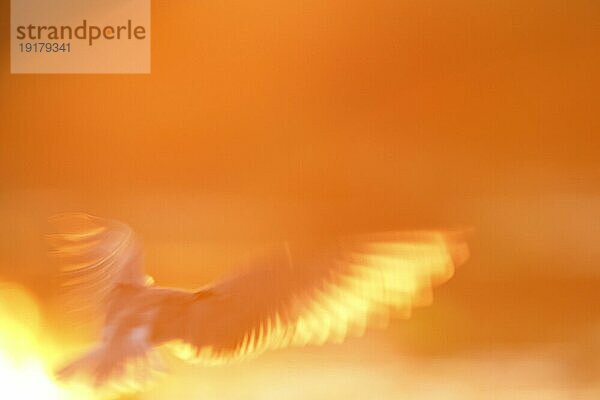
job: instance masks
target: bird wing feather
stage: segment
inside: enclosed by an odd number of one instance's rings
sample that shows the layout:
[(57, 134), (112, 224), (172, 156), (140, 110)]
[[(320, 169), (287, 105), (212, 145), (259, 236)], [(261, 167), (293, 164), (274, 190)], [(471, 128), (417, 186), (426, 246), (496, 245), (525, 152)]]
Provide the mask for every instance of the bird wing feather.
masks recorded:
[(117, 221), (100, 218), (82, 213), (65, 213), (53, 217), (49, 220), (52, 231), (47, 237), (50, 247), (50, 255), (58, 263), (61, 285), (61, 294), (63, 309), (71, 315), (73, 321), (87, 320), (91, 317), (103, 316), (122, 303), (134, 288), (144, 286), (149, 283), (148, 278), (144, 273), (141, 245), (131, 228), (127, 225)]
[(287, 244), (243, 273), (216, 283), (208, 288), (213, 295), (193, 301), (176, 320), (164, 320), (162, 329), (171, 330), (171, 336), (180, 339), (171, 344), (176, 353), (187, 360), (207, 364), (219, 364), (244, 359), (271, 349), (341, 341), (350, 336), (361, 336), (368, 326), (385, 326), (390, 316), (409, 317), (413, 307), (425, 305), (431, 301), (431, 287), (447, 280), (453, 275), (454, 267), (468, 259), (468, 250), (462, 233), (425, 231), (408, 233), (390, 233), (358, 237), (338, 241), (328, 246), (291, 247)]

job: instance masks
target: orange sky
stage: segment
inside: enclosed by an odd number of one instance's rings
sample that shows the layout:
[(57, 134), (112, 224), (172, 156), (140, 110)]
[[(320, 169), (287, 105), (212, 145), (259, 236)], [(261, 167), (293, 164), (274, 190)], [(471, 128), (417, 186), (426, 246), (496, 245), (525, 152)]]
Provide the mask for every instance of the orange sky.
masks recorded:
[(148, 75), (9, 75), (9, 8), (2, 4), (0, 55), (0, 277), (25, 283), (44, 302), (49, 302), (54, 289), (42, 239), (46, 217), (60, 211), (84, 211), (129, 222), (145, 241), (148, 270), (160, 284), (195, 286), (232, 269), (259, 243), (307, 235), (422, 227), (473, 225), (472, 259), (437, 295), (433, 308), (420, 310), (412, 321), (393, 325), (388, 332), (393, 347), (425, 363), (438, 357), (468, 357), (475, 352), (529, 352), (562, 342), (574, 345), (564, 357), (573, 358), (574, 383), (587, 379), (583, 370), (600, 370), (584, 353), (600, 346), (592, 333), (600, 315), (593, 305), (599, 302), (600, 174), (599, 96), (600, 4), (596, 1), (355, 1), (152, 2), (152, 73)]

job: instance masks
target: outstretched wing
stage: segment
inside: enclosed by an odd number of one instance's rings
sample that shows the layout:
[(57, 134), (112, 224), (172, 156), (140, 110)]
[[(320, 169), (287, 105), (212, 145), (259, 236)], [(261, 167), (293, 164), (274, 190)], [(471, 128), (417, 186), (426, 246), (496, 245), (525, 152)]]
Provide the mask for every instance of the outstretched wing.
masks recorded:
[(359, 336), (369, 325), (385, 325), (390, 315), (408, 317), (413, 307), (430, 303), (432, 286), (444, 282), (453, 275), (454, 267), (468, 259), (468, 249), (461, 234), (438, 232), (413, 232), (375, 235), (339, 241), (332, 246), (321, 246), (305, 248), (284, 246), (261, 264), (236, 277), (215, 284), (209, 288), (211, 296), (201, 296), (176, 317), (163, 315), (157, 322), (167, 337), (180, 338), (173, 348), (183, 358), (208, 364), (229, 362), (258, 354), (270, 349), (342, 341), (348, 336)]
[(54, 216), (49, 220), (52, 231), (47, 237), (51, 248), (50, 253), (59, 265), (61, 281), (61, 295), (64, 311), (73, 314), (73, 320), (87, 320), (91, 318), (103, 316), (118, 305), (134, 288), (146, 285), (148, 279), (143, 272), (141, 246), (130, 227), (120, 222), (96, 217), (82, 213), (67, 213)]

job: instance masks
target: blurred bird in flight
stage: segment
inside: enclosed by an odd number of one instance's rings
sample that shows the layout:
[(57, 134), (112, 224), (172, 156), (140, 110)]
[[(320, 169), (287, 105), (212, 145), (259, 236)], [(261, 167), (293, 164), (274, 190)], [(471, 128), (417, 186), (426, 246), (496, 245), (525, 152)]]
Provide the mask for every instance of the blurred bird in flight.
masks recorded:
[(346, 337), (362, 335), (369, 326), (385, 327), (390, 317), (408, 317), (413, 307), (430, 304), (432, 287), (449, 279), (457, 266), (469, 258), (463, 232), (439, 231), (396, 232), (349, 237), (332, 242), (307, 245), (283, 244), (238, 273), (193, 291), (155, 286), (143, 270), (142, 248), (133, 231), (125, 224), (80, 213), (69, 213), (50, 218), (54, 232), (48, 235), (52, 254), (60, 264), (64, 298), (69, 302), (66, 311), (81, 311), (87, 315), (104, 318), (101, 338), (96, 346), (59, 370), (57, 375), (66, 379), (75, 374), (88, 375), (97, 384), (122, 377), (134, 365), (152, 366), (156, 349), (163, 344), (187, 360), (208, 364), (222, 364), (255, 356), (269, 350), (295, 346), (341, 343)]

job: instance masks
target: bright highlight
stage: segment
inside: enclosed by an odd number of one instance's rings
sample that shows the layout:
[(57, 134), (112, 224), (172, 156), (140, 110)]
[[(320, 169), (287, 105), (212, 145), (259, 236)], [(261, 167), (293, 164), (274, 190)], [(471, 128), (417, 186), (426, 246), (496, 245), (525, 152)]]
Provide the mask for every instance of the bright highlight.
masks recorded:
[(40, 315), (38, 307), (34, 299), (22, 288), (14, 284), (0, 283), (0, 385), (3, 394), (10, 398), (38, 400), (87, 400), (99, 398), (82, 386), (67, 386), (57, 382), (53, 377), (50, 361), (58, 354), (57, 349), (52, 346), (43, 345), (43, 333), (40, 329)]

